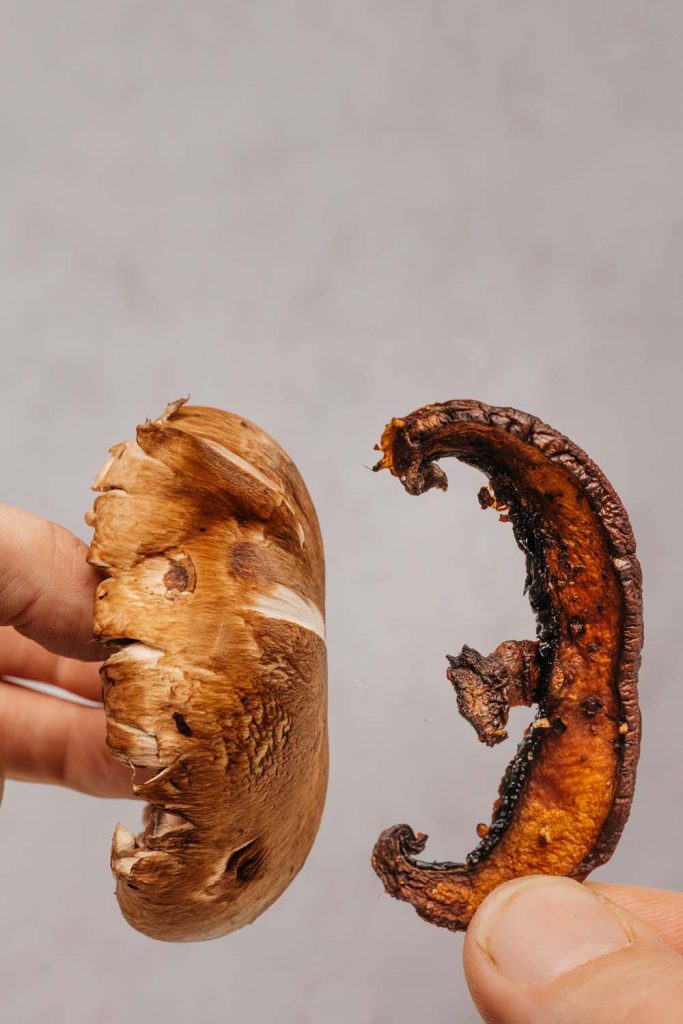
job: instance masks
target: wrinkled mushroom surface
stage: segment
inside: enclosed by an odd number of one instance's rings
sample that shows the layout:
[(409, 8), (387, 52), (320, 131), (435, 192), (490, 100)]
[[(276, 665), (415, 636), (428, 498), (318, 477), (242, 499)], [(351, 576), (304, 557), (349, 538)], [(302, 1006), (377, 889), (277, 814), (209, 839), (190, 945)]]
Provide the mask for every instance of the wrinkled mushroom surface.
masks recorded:
[(134, 793), (147, 802), (144, 831), (138, 835), (118, 825), (113, 839), (112, 864), (120, 910), (134, 927), (155, 938), (176, 941), (214, 938), (251, 922), (279, 896), (303, 865), (318, 829), (327, 782), (326, 667), (323, 548), (315, 511), (299, 472), (281, 447), (257, 426), (232, 413), (188, 405), (182, 400), (170, 404), (161, 416), (138, 427), (136, 440), (114, 445), (93, 486), (100, 493), (86, 519), (95, 529), (87, 558), (106, 573), (94, 602), (94, 635), (114, 648), (102, 669), (108, 745), (117, 758), (133, 767)]
[(536, 873), (566, 875), (581, 879), (611, 856), (628, 816), (634, 787), (640, 740), (637, 676), (642, 642), (641, 573), (629, 520), (621, 502), (600, 469), (571, 441), (533, 416), (508, 408), (495, 408), (476, 401), (454, 401), (427, 406), (389, 424), (381, 440), (382, 458), (375, 469), (389, 468), (412, 496), (434, 488), (446, 489), (447, 479), (437, 460), (451, 455), (485, 472), (490, 484), (478, 493), (482, 508), (493, 507), (510, 523), (526, 558), (528, 595), (537, 619), (537, 641), (507, 641), (486, 657), (465, 645), (459, 655), (449, 657), (447, 674), (456, 691), (458, 707), (483, 742), (492, 745), (503, 740), (510, 706), (538, 704), (538, 711), (503, 778), (490, 823), (477, 826), (481, 842), (462, 862), (429, 863), (418, 859), (427, 837), (402, 824), (382, 832), (373, 852), (373, 866), (390, 894), (407, 901), (428, 921), (454, 930), (465, 929), (478, 905), (495, 886), (509, 878)]

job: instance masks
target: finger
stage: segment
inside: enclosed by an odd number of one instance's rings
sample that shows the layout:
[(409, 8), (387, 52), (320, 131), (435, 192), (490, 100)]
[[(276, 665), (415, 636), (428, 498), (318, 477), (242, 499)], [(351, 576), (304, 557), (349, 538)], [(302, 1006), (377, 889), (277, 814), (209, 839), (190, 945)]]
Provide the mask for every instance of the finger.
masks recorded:
[(477, 912), (467, 932), (464, 953), (465, 972), (470, 991), (484, 1020), (490, 1024), (616, 1024), (681, 1024), (683, 1017), (683, 958), (636, 917), (577, 882), (561, 877), (534, 876), (507, 882), (489, 895)]
[(60, 526), (6, 505), (0, 505), (0, 625), (10, 625), (55, 653), (90, 660), (100, 660), (106, 656), (106, 651), (92, 639), (92, 626), (94, 591), (101, 577), (97, 570), (85, 562), (86, 550), (84, 543)]
[(102, 702), (101, 682), (98, 663), (81, 661), (52, 653), (10, 627), (0, 627), (0, 675), (9, 676), (51, 684), (88, 699), (98, 702)]
[(644, 887), (633, 887), (599, 882), (586, 884), (592, 891), (611, 900), (638, 917), (649, 927), (680, 953), (683, 954), (683, 893)]
[(7, 778), (24, 781), (61, 785), (92, 795), (110, 797), (132, 797), (131, 771), (112, 756), (105, 745), (105, 721), (103, 708), (91, 708), (34, 691), (4, 680), (0, 684), (0, 753)]

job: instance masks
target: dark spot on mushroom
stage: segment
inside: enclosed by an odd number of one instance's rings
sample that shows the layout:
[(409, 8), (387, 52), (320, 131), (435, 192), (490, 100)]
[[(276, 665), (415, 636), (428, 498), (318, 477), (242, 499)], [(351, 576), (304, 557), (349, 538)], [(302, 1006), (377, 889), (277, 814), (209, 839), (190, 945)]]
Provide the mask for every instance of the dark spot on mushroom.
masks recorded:
[(551, 727), (554, 733), (558, 735), (563, 734), (567, 729), (567, 725), (561, 718), (557, 717), (551, 721)]
[(584, 621), (580, 618), (575, 616), (569, 619), (567, 623), (567, 632), (570, 638), (575, 639), (584, 634), (586, 629)]
[(581, 706), (588, 717), (593, 717), (603, 708), (603, 701), (599, 698), (595, 696), (589, 696), (581, 702)]
[(264, 579), (264, 561), (256, 545), (249, 542), (235, 543), (231, 548), (229, 570), (232, 575), (245, 579)]
[(166, 591), (166, 597), (173, 601), (180, 593), (193, 592), (196, 586), (196, 571), (192, 560), (188, 554), (176, 554), (169, 558), (169, 567), (164, 574), (163, 581)]
[(241, 882), (247, 882), (254, 878), (257, 874), (261, 866), (262, 858), (258, 853), (252, 857), (248, 858), (237, 867), (236, 874), (237, 880)]
[(183, 591), (187, 589), (189, 580), (187, 569), (181, 564), (174, 562), (164, 575), (163, 580), (165, 587), (169, 590)]
[(173, 718), (178, 732), (184, 736), (188, 737), (193, 735), (193, 731), (186, 721), (183, 715), (179, 712), (173, 712)]
[(257, 838), (249, 842), (231, 853), (226, 864), (226, 873), (234, 872), (237, 881), (244, 883), (249, 881), (257, 875), (263, 863), (264, 855)]

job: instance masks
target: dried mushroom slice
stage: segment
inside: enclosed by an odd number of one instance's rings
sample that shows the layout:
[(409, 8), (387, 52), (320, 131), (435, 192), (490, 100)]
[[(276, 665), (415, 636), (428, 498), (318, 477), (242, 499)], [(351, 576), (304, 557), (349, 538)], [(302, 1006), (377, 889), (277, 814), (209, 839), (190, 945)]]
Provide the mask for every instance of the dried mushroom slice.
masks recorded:
[(177, 941), (213, 938), (250, 923), (278, 897), (301, 868), (317, 832), (325, 796), (327, 776), (326, 671), (323, 548), (314, 507), (296, 467), (275, 441), (253, 424), (229, 412), (188, 405), (182, 400), (170, 404), (161, 416), (138, 427), (136, 440), (115, 445), (93, 486), (100, 494), (86, 520), (95, 530), (87, 557), (106, 573), (94, 601), (94, 635), (114, 649), (102, 669), (108, 744), (113, 754), (133, 769), (134, 794), (147, 801), (144, 831), (137, 835), (118, 825), (114, 836), (111, 861), (121, 910), (132, 926), (155, 938)]
[(624, 506), (599, 468), (572, 442), (530, 414), (473, 401), (453, 401), (427, 406), (388, 424), (381, 441), (382, 458), (374, 469), (388, 468), (412, 495), (447, 486), (446, 475), (436, 462), (449, 455), (480, 469), (490, 481), (478, 494), (482, 508), (492, 507), (511, 523), (516, 540), (526, 557), (526, 588), (537, 619), (537, 641), (505, 642), (487, 657), (465, 646), (457, 657), (449, 656), (447, 674), (456, 691), (458, 707), (483, 742), (492, 745), (503, 740), (510, 706), (537, 704), (538, 710), (503, 778), (490, 823), (477, 826), (481, 841), (462, 863), (428, 863), (418, 859), (428, 837), (400, 824), (381, 833), (371, 860), (388, 893), (411, 904), (427, 921), (454, 930), (465, 929), (478, 905), (493, 888), (509, 878), (535, 873), (566, 875), (580, 880), (611, 856), (626, 821), (633, 794), (641, 733), (636, 682), (643, 636), (640, 567), (635, 554), (635, 542)]

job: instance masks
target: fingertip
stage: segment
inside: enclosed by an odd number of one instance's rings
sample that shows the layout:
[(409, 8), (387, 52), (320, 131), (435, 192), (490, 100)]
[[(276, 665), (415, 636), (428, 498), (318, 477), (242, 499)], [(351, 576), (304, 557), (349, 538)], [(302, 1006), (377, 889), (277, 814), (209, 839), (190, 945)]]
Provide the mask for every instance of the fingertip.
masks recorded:
[(83, 706), (6, 681), (0, 681), (0, 721), (2, 725), (2, 757), (6, 777), (13, 780), (65, 786), (90, 795), (109, 797), (133, 797), (131, 770), (115, 758), (107, 747), (104, 709)]
[(61, 526), (10, 506), (0, 505), (0, 624), (14, 626), (20, 634), (34, 640), (54, 653), (90, 660), (101, 660), (106, 655), (94, 640), (92, 631), (94, 594), (102, 573), (86, 562), (87, 548), (81, 540)]
[(620, 922), (601, 901), (577, 882), (564, 877), (529, 876), (508, 883), (493, 892), (479, 909), (474, 927), (473, 940), (500, 972), (515, 983), (527, 984), (543, 984), (585, 962), (627, 946), (631, 938)]
[(484, 1020), (495, 1024), (522, 1021), (532, 1024), (550, 1019), (559, 1024), (592, 1024), (650, 1019), (665, 1020), (669, 1017), (632, 1016), (632, 1010), (655, 1004), (671, 986), (683, 992), (683, 960), (629, 913), (577, 882), (563, 877), (530, 876), (505, 883), (488, 896), (476, 913), (467, 932), (464, 950), (465, 975), (473, 998)]

